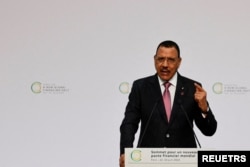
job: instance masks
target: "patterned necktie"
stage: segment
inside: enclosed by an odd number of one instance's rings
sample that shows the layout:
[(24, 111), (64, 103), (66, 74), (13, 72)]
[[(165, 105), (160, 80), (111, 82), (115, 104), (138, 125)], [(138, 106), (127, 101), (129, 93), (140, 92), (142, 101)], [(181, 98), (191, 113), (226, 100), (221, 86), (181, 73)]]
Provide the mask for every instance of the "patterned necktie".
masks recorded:
[(164, 83), (165, 89), (165, 90), (163, 94), (163, 98), (166, 112), (168, 121), (170, 120), (171, 110), (171, 98), (169, 90), (169, 88), (171, 84), (172, 83), (166, 82)]

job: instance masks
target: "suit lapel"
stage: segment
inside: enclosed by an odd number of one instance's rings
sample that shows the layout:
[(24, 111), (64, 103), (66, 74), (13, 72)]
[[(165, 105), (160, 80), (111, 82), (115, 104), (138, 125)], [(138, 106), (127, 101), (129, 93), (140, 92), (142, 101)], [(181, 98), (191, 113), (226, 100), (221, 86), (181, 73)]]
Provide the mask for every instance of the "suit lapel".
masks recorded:
[(167, 124), (167, 118), (164, 105), (161, 89), (159, 83), (158, 77), (157, 74), (156, 74), (151, 81), (152, 87), (151, 85), (152, 89), (152, 96), (153, 94), (152, 98), (155, 99), (157, 99), (157, 103), (158, 103), (156, 108), (156, 112), (159, 112), (160, 115), (163, 120), (166, 121)]
[(182, 101), (186, 91), (185, 87), (185, 83), (184, 85), (182, 77), (178, 72), (178, 76), (176, 90), (174, 98), (174, 100), (172, 108), (171, 116), (170, 121), (170, 125), (178, 115), (178, 113), (180, 109), (180, 104)]

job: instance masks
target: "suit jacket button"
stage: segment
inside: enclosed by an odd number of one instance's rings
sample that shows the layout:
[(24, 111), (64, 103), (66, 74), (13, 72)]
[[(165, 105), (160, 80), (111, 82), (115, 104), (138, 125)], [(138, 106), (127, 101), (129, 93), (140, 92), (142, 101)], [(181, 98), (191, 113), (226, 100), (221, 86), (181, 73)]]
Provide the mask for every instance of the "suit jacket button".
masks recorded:
[(166, 138), (170, 138), (170, 134), (167, 133), (166, 136)]

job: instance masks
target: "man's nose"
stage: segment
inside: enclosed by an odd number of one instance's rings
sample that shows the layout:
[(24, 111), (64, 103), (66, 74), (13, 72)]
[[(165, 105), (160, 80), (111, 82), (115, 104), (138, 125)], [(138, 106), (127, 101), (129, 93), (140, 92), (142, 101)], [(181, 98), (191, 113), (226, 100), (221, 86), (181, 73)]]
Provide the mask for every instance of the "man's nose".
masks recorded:
[(162, 64), (163, 66), (167, 67), (169, 65), (168, 60), (169, 59), (165, 59)]

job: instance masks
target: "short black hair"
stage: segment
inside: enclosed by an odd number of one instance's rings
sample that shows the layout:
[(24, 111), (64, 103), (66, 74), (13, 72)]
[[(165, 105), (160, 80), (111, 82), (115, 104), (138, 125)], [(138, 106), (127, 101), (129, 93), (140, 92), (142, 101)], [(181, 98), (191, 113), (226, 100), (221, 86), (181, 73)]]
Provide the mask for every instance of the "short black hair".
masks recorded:
[(180, 49), (177, 43), (173, 41), (169, 40), (168, 40), (161, 42), (158, 46), (156, 52), (157, 52), (160, 47), (165, 47), (169, 48), (173, 47), (177, 50), (178, 56), (179, 58), (180, 56)]

